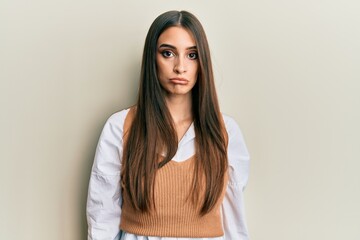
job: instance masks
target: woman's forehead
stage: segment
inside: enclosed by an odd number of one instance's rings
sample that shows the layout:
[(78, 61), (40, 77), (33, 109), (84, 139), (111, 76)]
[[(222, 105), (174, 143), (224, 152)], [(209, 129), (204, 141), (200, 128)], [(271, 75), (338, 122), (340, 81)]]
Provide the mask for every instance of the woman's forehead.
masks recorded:
[(192, 33), (188, 30), (182, 27), (178, 26), (174, 26), (167, 29), (163, 32), (161, 34), (158, 39), (157, 46), (159, 47), (162, 45), (169, 45), (174, 47), (178, 49), (178, 48), (185, 49), (193, 48), (196, 46), (196, 42), (194, 38)]

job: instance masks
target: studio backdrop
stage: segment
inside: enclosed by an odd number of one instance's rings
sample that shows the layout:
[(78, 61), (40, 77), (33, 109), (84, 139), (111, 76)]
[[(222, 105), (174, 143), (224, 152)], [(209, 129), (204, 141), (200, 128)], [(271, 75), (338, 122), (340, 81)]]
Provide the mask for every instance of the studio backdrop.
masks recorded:
[(195, 14), (203, 24), (208, 37), (215, 72), (217, 89), (222, 111), (235, 119), (241, 128), (251, 157), (250, 176), (245, 192), (246, 219), (252, 240), (360, 240), (360, 145), (359, 141), (360, 131), (360, 2), (353, 0), (338, 1), (304, 0), (285, 1), (275, 0), (235, 1), (161, 1), (89, 1), (1, 0), (0, 5), (0, 208), (0, 239), (73, 240), (85, 240), (87, 236), (85, 211), (88, 183), (97, 142), (105, 122), (110, 115), (135, 103), (144, 40), (151, 22), (160, 14), (169, 10), (187, 10)]

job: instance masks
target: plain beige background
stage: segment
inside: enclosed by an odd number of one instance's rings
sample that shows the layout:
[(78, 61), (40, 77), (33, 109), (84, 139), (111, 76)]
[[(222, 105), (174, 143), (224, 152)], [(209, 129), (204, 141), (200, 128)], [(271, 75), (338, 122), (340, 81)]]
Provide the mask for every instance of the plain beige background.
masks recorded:
[(360, 126), (360, 14), (360, 3), (356, 1), (315, 0), (195, 1), (87, 1), (83, 0), (61, 1), (34, 1), (1, 0), (0, 5), (0, 132), (0, 239), (73, 240), (86, 239), (86, 227), (85, 208), (89, 175), (98, 138), (104, 123), (111, 114), (133, 104), (136, 96), (142, 49), (146, 33), (152, 21), (164, 11), (186, 9), (196, 14), (205, 27), (212, 52), (218, 90), (222, 111), (235, 118), (242, 130), (251, 155), (251, 170), (249, 182), (245, 193), (247, 221), (252, 240), (360, 240)]

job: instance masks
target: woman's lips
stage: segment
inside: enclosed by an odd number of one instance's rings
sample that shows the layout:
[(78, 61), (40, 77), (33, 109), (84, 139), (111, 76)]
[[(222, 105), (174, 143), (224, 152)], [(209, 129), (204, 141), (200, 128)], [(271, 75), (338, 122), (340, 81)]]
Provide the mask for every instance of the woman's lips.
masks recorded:
[(188, 82), (188, 80), (183, 78), (171, 78), (170, 81), (175, 84), (177, 84), (186, 85)]

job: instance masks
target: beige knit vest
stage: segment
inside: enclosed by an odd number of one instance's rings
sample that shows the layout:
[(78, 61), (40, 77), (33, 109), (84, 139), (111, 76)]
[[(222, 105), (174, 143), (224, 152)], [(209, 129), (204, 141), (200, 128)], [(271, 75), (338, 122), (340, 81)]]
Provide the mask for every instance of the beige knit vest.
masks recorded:
[[(176, 237), (201, 238), (214, 237), (218, 237), (223, 235), (220, 207), (224, 196), (228, 178), (226, 174), (222, 195), (213, 209), (207, 214), (203, 216), (199, 215), (200, 206), (196, 206), (188, 196), (191, 190), (194, 162), (197, 159), (193, 156), (182, 162), (175, 162), (173, 159), (157, 171), (154, 186), (154, 196), (155, 210), (148, 213), (142, 213), (133, 209), (127, 192), (123, 190), (123, 203), (122, 207), (120, 229), (128, 233), (145, 236)], [(124, 125), (124, 142), (126, 139), (126, 134), (131, 124), (133, 116), (133, 107), (126, 117)], [(203, 200), (204, 191), (200, 193)]]

